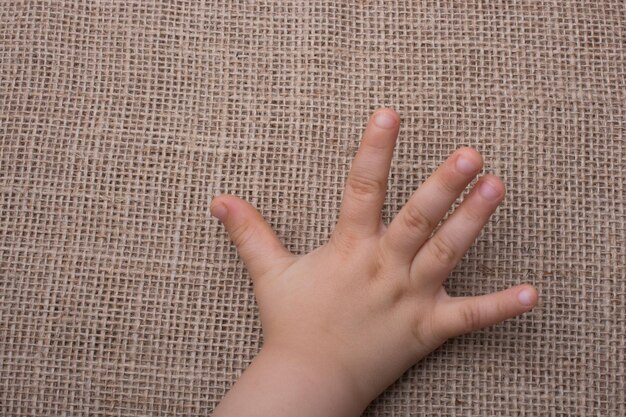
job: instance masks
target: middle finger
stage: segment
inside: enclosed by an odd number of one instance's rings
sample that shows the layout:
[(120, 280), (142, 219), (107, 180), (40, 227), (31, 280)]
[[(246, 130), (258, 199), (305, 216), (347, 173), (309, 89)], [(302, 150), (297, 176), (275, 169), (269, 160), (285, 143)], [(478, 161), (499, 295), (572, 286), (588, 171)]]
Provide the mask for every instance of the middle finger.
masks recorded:
[(381, 242), (396, 259), (405, 262), (411, 262), (420, 247), (430, 235), (432, 231), (449, 209), (455, 200), (481, 169), (483, 164), (481, 155), (475, 150), (471, 148), (461, 148), (452, 154), (413, 194), (405, 205), (390, 224)]

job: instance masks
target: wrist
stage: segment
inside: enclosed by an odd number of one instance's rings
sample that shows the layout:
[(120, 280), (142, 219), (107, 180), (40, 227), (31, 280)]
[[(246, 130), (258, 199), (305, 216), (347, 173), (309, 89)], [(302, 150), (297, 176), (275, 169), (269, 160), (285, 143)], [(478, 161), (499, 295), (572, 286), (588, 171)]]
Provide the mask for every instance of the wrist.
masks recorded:
[(317, 353), (266, 344), (214, 411), (213, 417), (226, 417), (244, 415), (251, 417), (271, 415), (277, 417), (298, 415), (302, 417), (315, 416), (337, 417), (360, 416), (371, 400), (360, 393), (356, 382), (344, 366), (333, 359)]
[(362, 390), (358, 380), (346, 363), (321, 349), (313, 347), (309, 350), (274, 345), (266, 343), (255, 360), (261, 362), (264, 368), (273, 369), (288, 378), (293, 375), (293, 383), (299, 384), (302, 391), (307, 393), (305, 401), (310, 401), (321, 406), (330, 406), (322, 413), (313, 413), (316, 415), (335, 416), (359, 416), (373, 399), (368, 397)]

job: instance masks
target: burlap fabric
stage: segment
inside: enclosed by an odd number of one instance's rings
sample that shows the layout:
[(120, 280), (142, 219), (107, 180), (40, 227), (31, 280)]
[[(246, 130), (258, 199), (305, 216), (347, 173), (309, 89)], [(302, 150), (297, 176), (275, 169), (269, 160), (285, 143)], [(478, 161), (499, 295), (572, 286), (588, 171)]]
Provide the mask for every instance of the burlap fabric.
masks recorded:
[(500, 175), (509, 190), (504, 204), (446, 284), (452, 294), (479, 294), (530, 281), (541, 291), (541, 304), (530, 314), (450, 342), (410, 370), (366, 411), (367, 416), (477, 415), (626, 416), (625, 144), (626, 112), (626, 8), (623, 1), (315, 1), (28, 1), (6, 0), (0, 3), (0, 410), (3, 415), (207, 415), (258, 351), (262, 339), (250, 279), (221, 225), (209, 215), (210, 198), (221, 193), (239, 194), (260, 209), (292, 252), (303, 253), (325, 243), (336, 220), (344, 180), (369, 114), (379, 106), (393, 106), (404, 119), (391, 172), (385, 216), (389, 221), (425, 177), (455, 148), (469, 144), (484, 153), (487, 171)]

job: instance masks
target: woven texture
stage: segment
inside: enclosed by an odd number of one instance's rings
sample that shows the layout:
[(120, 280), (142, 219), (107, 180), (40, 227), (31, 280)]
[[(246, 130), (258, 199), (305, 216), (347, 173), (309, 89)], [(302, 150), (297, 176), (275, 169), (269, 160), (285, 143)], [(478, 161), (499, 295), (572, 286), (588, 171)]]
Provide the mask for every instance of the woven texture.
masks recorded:
[(391, 172), (385, 218), (388, 222), (431, 171), (461, 144), (476, 147), (485, 157), (487, 171), (503, 178), (508, 197), (445, 285), (454, 296), (484, 293), (531, 281), (540, 290), (541, 302), (531, 313), (470, 335), (453, 339), (410, 370), (367, 408), (366, 416), (475, 416), (479, 415), (626, 416), (626, 227), (624, 186), (626, 177), (626, 7), (622, 0), (566, 1), (338, 1), (179, 0), (175, 1), (1, 1), (0, 11), (0, 415), (207, 415), (258, 352), (263, 339), (249, 276), (221, 225), (208, 214), (212, 196), (233, 193), (256, 205), (291, 251), (302, 254), (326, 242), (336, 220), (344, 181), (369, 114), (381, 105), (396, 108), (403, 120)]

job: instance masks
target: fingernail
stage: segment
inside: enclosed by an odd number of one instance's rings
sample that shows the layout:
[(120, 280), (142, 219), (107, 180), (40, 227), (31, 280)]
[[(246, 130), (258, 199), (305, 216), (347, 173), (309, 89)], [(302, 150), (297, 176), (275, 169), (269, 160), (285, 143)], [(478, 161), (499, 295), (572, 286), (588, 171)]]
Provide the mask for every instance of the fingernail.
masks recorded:
[(228, 211), (225, 205), (224, 204), (218, 203), (211, 210), (211, 214), (223, 222), (226, 218)]
[(500, 192), (492, 185), (489, 182), (485, 181), (486, 182), (482, 182), (479, 188), (479, 192), (484, 198), (489, 200), (493, 200), (499, 197), (500, 196)]
[(456, 167), (458, 171), (464, 174), (471, 174), (475, 172), (477, 168), (477, 165), (475, 161), (461, 154), (457, 159), (456, 163)]
[(523, 289), (518, 295), (518, 299), (520, 303), (526, 306), (529, 306), (533, 304), (534, 299), (534, 295), (532, 290), (528, 289)]
[(396, 118), (390, 114), (386, 111), (381, 111), (375, 115), (374, 122), (377, 126), (384, 129), (388, 129), (394, 127), (396, 124)]

